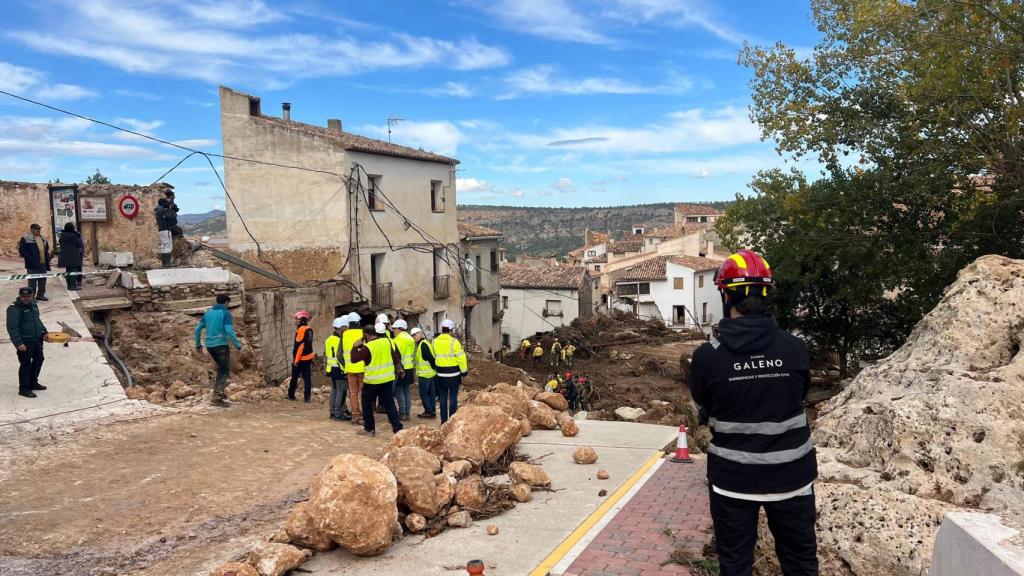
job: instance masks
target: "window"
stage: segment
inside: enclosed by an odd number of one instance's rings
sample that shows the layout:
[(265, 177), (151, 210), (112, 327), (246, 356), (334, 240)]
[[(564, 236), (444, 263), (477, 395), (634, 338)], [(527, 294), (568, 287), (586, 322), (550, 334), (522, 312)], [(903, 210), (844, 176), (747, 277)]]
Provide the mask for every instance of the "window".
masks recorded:
[(588, 250), (586, 253), (587, 257), (595, 257), (596, 255), (596, 250)]
[(673, 277), (673, 288), (676, 290), (680, 290), (684, 289), (684, 277)]
[(368, 178), (367, 203), (370, 210), (379, 211), (383, 211), (383, 206), (378, 197), (378, 193), (380, 189), (381, 176), (377, 175), (370, 175)]
[(644, 232), (644, 228), (640, 227), (634, 227), (633, 232), (634, 235), (642, 235)]
[(501, 304), (498, 299), (495, 299), (491, 301), (492, 303), (492, 319), (495, 321), (500, 321), (501, 317), (501, 313), (502, 311), (500, 306)]
[(434, 334), (436, 335), (441, 333), (441, 325), (445, 318), (445, 311), (438, 311), (433, 314), (434, 326)]
[(563, 303), (559, 300), (545, 300), (544, 316), (562, 316), (562, 309), (561, 304)]
[(479, 295), (483, 293), (482, 278), (481, 259), (481, 255), (477, 254), (475, 257), (475, 273), (476, 291)]
[(499, 259), (497, 250), (490, 250), (490, 272), (499, 272)]
[(601, 270), (601, 266), (599, 265), (595, 265), (594, 267), (594, 271), (596, 272), (600, 272)]
[(433, 212), (438, 213), (445, 211), (445, 199), (443, 193), (443, 185), (442, 181), (436, 180), (431, 180), (431, 208)]
[(502, 336), (502, 347), (506, 348), (510, 348), (510, 335), (507, 333), (503, 333)]
[(386, 254), (380, 253), (382, 254), (372, 254), (370, 258), (371, 262), (370, 261), (371, 283), (373, 285), (377, 285), (381, 283), (383, 274), (383, 261)]
[(698, 288), (703, 288), (704, 286), (704, 275), (702, 274), (697, 276), (698, 282)]
[(501, 297), (502, 301), (502, 309), (507, 310), (508, 308), (508, 296), (503, 296)]
[(702, 323), (707, 323), (708, 319), (708, 314), (707, 309), (708, 305), (706, 302), (702, 303)]
[(646, 294), (650, 294), (650, 283), (640, 283), (639, 286), (639, 294), (644, 295)]
[(593, 284), (593, 288), (594, 290), (598, 290), (600, 285), (599, 282), (601, 281), (597, 280), (594, 280)]

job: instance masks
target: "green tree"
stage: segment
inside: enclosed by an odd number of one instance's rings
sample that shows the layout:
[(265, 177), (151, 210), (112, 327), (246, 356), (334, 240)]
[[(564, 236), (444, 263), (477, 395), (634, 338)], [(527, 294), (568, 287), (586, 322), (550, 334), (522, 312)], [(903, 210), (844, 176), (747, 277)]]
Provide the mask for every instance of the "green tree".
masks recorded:
[(95, 173), (87, 178), (85, 181), (85, 184), (111, 184), (110, 179), (101, 173), (99, 169), (96, 169)]

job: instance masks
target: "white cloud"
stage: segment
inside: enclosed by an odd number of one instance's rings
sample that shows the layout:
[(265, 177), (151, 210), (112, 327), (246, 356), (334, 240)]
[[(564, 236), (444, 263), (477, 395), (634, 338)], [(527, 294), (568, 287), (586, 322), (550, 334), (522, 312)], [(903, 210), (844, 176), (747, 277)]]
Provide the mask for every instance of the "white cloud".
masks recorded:
[(86, 157), (110, 158), (123, 157), (158, 157), (153, 151), (143, 147), (91, 141), (69, 140), (26, 140), (0, 139), (0, 151), (9, 154), (36, 154), (52, 156), (56, 155)]
[(596, 44), (609, 44), (613, 41), (598, 31), (596, 25), (589, 17), (578, 11), (566, 0), (469, 0), (469, 4), (493, 17), (500, 26), (522, 33), (556, 40)]
[(566, 76), (554, 65), (539, 65), (510, 73), (503, 79), (511, 91), (498, 98), (504, 99), (527, 95), (542, 95), (633, 94), (679, 94), (690, 90), (694, 84), (693, 80), (678, 74), (673, 74), (670, 82), (662, 85), (643, 85), (612, 77), (594, 77), (572, 78)]
[(48, 102), (70, 101), (97, 96), (96, 92), (81, 86), (66, 83), (50, 84), (46, 83), (47, 74), (39, 70), (15, 65), (10, 63), (0, 61), (0, 89), (25, 97), (30, 97)]
[[(418, 148), (439, 154), (450, 156), (456, 155), (459, 144), (463, 137), (463, 133), (453, 123), (446, 121), (427, 121), (423, 122), (405, 120), (393, 127), (391, 137), (393, 142), (403, 145)], [(360, 131), (384, 139), (387, 135), (387, 128), (374, 125), (364, 125), (360, 127)]]
[(456, 189), (459, 194), (475, 194), (488, 192), (492, 191), (494, 187), (490, 183), (474, 178), (456, 178)]
[(200, 148), (213, 146), (217, 144), (219, 140), (213, 139), (188, 139), (184, 140), (173, 141), (174, 144), (189, 148)]
[(119, 96), (142, 99), (142, 100), (155, 101), (161, 100), (163, 96), (159, 94), (121, 89), (117, 89), (112, 92)]
[(462, 98), (472, 97), (473, 91), (464, 83), (449, 81), (438, 87), (426, 90), (425, 93), (434, 96), (448, 96)]
[[(212, 82), (247, 80), (272, 88), (280, 88), (298, 79), (359, 74), (370, 70), (435, 67), (469, 70), (503, 66), (511, 60), (502, 47), (482, 44), (473, 37), (452, 41), (406, 34), (376, 35), (364, 39), (342, 34), (320, 35), (286, 32), (260, 33), (247, 28), (277, 16), (269, 9), (240, 17), (242, 26), (231, 20), (230, 11), (220, 3), (208, 2), (183, 8), (180, 3), (162, 0), (140, 3), (123, 0), (94, 0), (67, 4), (64, 17), (53, 31), (17, 30), (10, 32), (8, 36), (40, 52), (91, 59), (131, 72), (180, 76)], [(240, 4), (234, 0), (228, 6)]]
[(604, 12), (605, 17), (626, 21), (631, 24), (657, 24), (683, 28), (699, 27), (721, 40), (734, 44), (741, 44), (746, 37), (715, 18), (704, 2), (697, 0), (614, 0), (612, 7)]
[(207, 0), (193, 4), (184, 4), (183, 8), (192, 16), (205, 22), (235, 28), (243, 28), (268, 23), (275, 22), (286, 19), (286, 15), (270, 8), (262, 0)]
[(553, 185), (553, 186), (558, 192), (563, 193), (575, 193), (576, 189), (571, 179), (566, 177), (557, 179)]

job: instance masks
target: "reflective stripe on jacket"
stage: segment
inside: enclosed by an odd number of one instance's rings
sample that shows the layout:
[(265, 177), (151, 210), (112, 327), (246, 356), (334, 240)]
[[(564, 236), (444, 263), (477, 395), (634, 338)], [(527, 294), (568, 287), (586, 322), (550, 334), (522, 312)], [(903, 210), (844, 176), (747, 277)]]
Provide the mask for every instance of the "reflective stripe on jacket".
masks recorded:
[(433, 349), (438, 375), (443, 376), (455, 376), (468, 371), (468, 365), (465, 353), (460, 342), (449, 334), (443, 333), (433, 340)]
[(416, 374), (422, 378), (432, 378), (436, 376), (437, 372), (433, 367), (430, 360), (424, 357), (424, 347), (432, 360), (433, 354), (430, 341), (426, 339), (422, 339), (417, 345), (415, 358), (416, 368)]
[(315, 355), (312, 346), (312, 329), (308, 326), (299, 326), (296, 331), (295, 340), (294, 361), (296, 364), (301, 361), (309, 361), (313, 359)]
[(393, 350), (391, 341), (382, 337), (365, 343), (365, 345), (370, 352), (371, 359), (365, 368), (364, 383), (369, 385), (378, 384), (383, 384), (395, 380), (396, 376), (396, 371), (392, 353)]
[(330, 374), (333, 368), (340, 368), (340, 362), (338, 358), (338, 351), (341, 344), (341, 338), (333, 333), (325, 339), (325, 367), (326, 373)]
[(345, 372), (349, 374), (362, 374), (365, 370), (365, 362), (352, 362), (351, 354), (355, 342), (363, 338), (364, 335), (362, 330), (357, 328), (349, 328), (343, 333), (342, 340), (342, 345), (343, 357), (345, 361)]
[(405, 330), (395, 335), (393, 341), (397, 347), (400, 354), (403, 367), (406, 371), (414, 368), (415, 362), (414, 356), (416, 347), (416, 343), (413, 337), (409, 335)]

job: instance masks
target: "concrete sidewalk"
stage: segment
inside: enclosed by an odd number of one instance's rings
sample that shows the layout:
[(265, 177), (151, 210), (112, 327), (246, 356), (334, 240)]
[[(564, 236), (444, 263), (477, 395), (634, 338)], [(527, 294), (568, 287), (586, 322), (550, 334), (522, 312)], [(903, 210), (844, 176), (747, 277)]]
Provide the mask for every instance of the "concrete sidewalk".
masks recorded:
[[(358, 558), (340, 550), (316, 556), (301, 567), (317, 575), (356, 575), (409, 574), (436, 576), (464, 573), (466, 561), (481, 558), (487, 567), (487, 576), (523, 576), (531, 574), (583, 523), (639, 469), (653, 459), (652, 455), (673, 440), (679, 431), (673, 427), (618, 422), (579, 420), (580, 435), (567, 439), (557, 431), (538, 430), (520, 442), (520, 449), (534, 457), (545, 456), (540, 462), (552, 479), (554, 492), (534, 492), (534, 499), (492, 519), (475, 523), (468, 529), (451, 529), (434, 538), (408, 536), (383, 555), (372, 558)], [(600, 457), (595, 465), (576, 465), (570, 455), (580, 445), (592, 445)], [(484, 529), (489, 523), (499, 526), (500, 534), (488, 537)], [(598, 480), (595, 473), (602, 468), (610, 473), (610, 480)], [(605, 496), (598, 495), (602, 489), (608, 491)]]
[[(67, 346), (47, 343), (44, 347), (45, 358), (39, 382), (49, 388), (33, 399), (18, 396), (18, 358), (5, 329), (0, 332), (0, 373), (5, 374), (0, 389), (0, 441), (29, 432), (62, 427), (116, 415), (125, 415), (144, 408), (136, 401), (130, 401), (125, 396), (124, 391), (100, 347), (93, 339), (76, 309), (63, 278), (50, 278), (47, 282), (47, 301), (38, 303), (44, 325), (52, 332), (61, 332), (60, 320), (84, 336), (79, 340), (70, 342)], [(0, 299), (6, 316), (6, 306), (17, 298), (17, 290), (24, 285), (25, 281), (0, 281)], [(0, 275), (24, 273), (20, 260), (0, 260)]]

